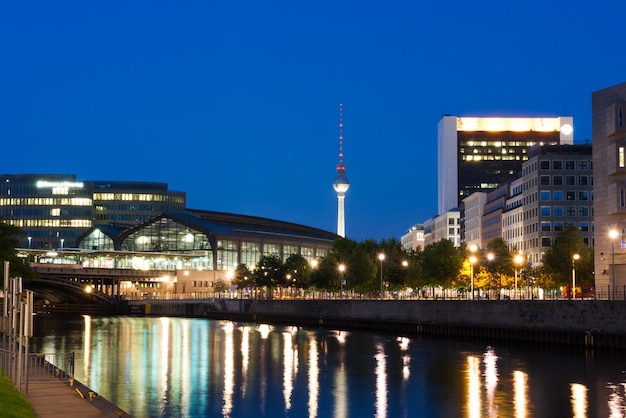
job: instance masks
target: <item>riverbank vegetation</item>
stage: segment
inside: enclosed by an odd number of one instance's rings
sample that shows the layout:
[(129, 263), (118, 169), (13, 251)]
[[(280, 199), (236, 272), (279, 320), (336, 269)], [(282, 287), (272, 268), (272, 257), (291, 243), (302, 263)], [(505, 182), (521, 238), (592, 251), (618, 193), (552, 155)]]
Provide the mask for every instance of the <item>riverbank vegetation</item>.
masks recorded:
[(382, 291), (386, 296), (411, 297), (433, 294), (429, 289), (445, 289), (449, 296), (469, 297), (470, 288), (474, 289), (477, 295), (492, 295), (496, 297), (532, 297), (537, 288), (559, 294), (572, 281), (572, 256), (576, 255), (576, 284), (581, 285), (593, 285), (593, 252), (583, 241), (577, 228), (567, 226), (555, 240), (554, 245), (547, 250), (541, 267), (532, 266), (519, 249), (511, 248), (503, 238), (496, 238), (480, 249), (468, 246), (464, 243), (457, 247), (450, 241), (443, 239), (424, 248), (408, 252), (403, 249), (401, 243), (394, 238), (377, 242), (373, 240), (358, 242), (343, 238), (336, 240), (326, 257), (309, 262), (301, 255), (291, 255), (283, 262), (278, 255), (264, 255), (256, 266), (238, 265), (229, 284), (223, 283), (218, 291), (226, 291), (229, 285), (238, 290), (247, 289), (254, 291), (260, 289), (299, 289), (307, 291), (346, 292), (375, 295)]

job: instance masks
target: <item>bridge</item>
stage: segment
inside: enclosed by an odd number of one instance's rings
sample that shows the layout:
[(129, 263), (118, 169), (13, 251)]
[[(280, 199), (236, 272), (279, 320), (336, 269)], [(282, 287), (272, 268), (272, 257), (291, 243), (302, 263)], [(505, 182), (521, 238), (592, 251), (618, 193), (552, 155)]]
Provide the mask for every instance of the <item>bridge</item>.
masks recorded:
[(90, 268), (75, 264), (30, 263), (31, 269), (37, 273), (37, 278), (24, 284), (27, 289), (34, 291), (36, 298), (44, 299), (52, 303), (71, 303), (92, 302), (108, 304), (117, 304), (120, 300), (121, 282), (132, 282), (136, 284), (145, 283), (154, 284), (155, 280), (160, 277), (176, 275), (176, 271), (166, 270), (143, 270), (112, 268)]

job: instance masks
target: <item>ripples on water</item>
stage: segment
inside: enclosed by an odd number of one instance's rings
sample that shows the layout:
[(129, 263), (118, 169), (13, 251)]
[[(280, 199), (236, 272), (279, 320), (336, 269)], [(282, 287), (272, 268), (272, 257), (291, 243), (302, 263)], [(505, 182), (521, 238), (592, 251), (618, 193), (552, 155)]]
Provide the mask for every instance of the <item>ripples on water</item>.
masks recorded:
[(523, 349), (500, 344), (488, 345), (422, 337), (410, 338), (362, 332), (299, 329), (295, 327), (182, 318), (86, 317), (37, 317), (32, 351), (47, 353), (76, 352), (76, 378), (135, 417), (374, 417), (378, 418), (413, 417), (626, 417), (625, 357), (623, 353), (582, 351), (550, 347), (527, 346)]

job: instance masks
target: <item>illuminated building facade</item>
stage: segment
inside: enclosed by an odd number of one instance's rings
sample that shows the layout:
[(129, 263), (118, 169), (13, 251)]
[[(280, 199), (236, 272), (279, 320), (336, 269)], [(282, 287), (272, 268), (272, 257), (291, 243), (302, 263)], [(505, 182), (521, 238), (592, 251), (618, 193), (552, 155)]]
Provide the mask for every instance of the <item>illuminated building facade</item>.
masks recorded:
[(550, 145), (573, 144), (573, 117), (538, 118), (468, 117), (444, 116), (438, 124), (438, 209), (440, 215), (453, 208), (459, 208), (463, 199), (475, 192), (490, 192), (504, 182), (514, 180), (521, 170), (523, 162), (528, 159), (527, 151), (530, 146), (538, 143)]
[(95, 224), (103, 224), (120, 227), (129, 227), (152, 217), (161, 212), (182, 211), (186, 206), (186, 193), (170, 191), (165, 183), (103, 181), (77, 181), (76, 176), (67, 174), (19, 174), (19, 175), (0, 175), (0, 216), (8, 223), (23, 229), (25, 236), (21, 237), (20, 246), (24, 248), (41, 249), (54, 249), (75, 247), (77, 238), (86, 232)]
[(552, 248), (555, 239), (564, 229), (567, 224), (577, 228), (582, 239), (589, 247), (593, 247), (594, 225), (593, 219), (594, 207), (593, 185), (594, 171), (591, 145), (577, 145), (549, 146), (533, 146), (529, 151), (529, 160), (524, 163), (521, 176), (522, 184), (521, 190), (523, 202), (521, 222), (523, 226), (523, 236), (518, 249), (534, 267), (542, 262), (546, 251)]
[(167, 183), (139, 182), (115, 181), (89, 181), (93, 186), (94, 223), (125, 227), (132, 226), (149, 219), (160, 213), (175, 213), (186, 209), (186, 192), (169, 191)]
[(428, 219), (424, 224), (424, 246), (431, 245), (443, 239), (451, 241), (456, 247), (460, 246), (461, 240), (461, 226), (460, 211), (457, 209), (452, 209), (442, 214)]
[(424, 249), (424, 224), (416, 224), (407, 230), (405, 234), (401, 238), (401, 244), (403, 249), (408, 252)]
[(618, 298), (623, 300), (626, 283), (626, 83), (622, 83), (592, 93), (592, 139), (594, 170), (594, 203), (595, 241), (594, 252), (596, 295), (600, 297)]
[[(80, 263), (85, 267), (172, 271), (171, 277), (156, 279), (153, 283), (127, 282), (122, 283), (122, 294), (165, 292), (196, 294), (214, 291), (217, 281), (230, 281), (236, 268), (242, 263), (252, 270), (265, 255), (275, 255), (284, 263), (292, 254), (300, 255), (312, 265), (316, 260), (325, 256), (338, 236), (332, 233), (307, 226), (252, 216), (188, 209), (179, 213), (162, 213), (125, 230), (105, 225), (97, 225), (78, 239), (78, 248), (88, 252), (81, 255)], [(75, 253), (69, 252), (66, 257), (73, 257)]]
[(55, 249), (73, 246), (76, 238), (92, 227), (93, 199), (93, 193), (92, 186), (88, 183), (76, 181), (76, 175), (54, 174), (23, 174), (21, 175), (0, 175), (0, 215), (7, 223), (21, 228), (25, 234), (21, 239), (20, 245), (24, 248), (32, 248)]

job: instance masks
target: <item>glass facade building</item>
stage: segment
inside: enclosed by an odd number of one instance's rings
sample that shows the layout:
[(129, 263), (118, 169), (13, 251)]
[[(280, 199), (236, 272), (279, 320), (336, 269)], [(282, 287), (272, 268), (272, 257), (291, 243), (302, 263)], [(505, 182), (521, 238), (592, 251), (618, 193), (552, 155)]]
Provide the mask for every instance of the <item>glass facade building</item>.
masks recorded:
[(161, 212), (175, 212), (184, 210), (186, 206), (186, 196), (184, 192), (169, 191), (166, 183), (107, 181), (78, 181), (74, 174), (20, 174), (20, 175), (0, 175), (0, 216), (8, 223), (22, 229), (26, 235), (19, 239), (22, 248), (43, 249), (76, 248), (76, 239), (97, 224), (127, 228), (152, 217)]
[(20, 245), (25, 248), (57, 249), (74, 246), (76, 238), (92, 227), (93, 200), (93, 189), (89, 183), (77, 181), (76, 176), (60, 174), (25, 174), (21, 175), (0, 175), (0, 216), (9, 224), (21, 228), (26, 235), (21, 238)]
[(96, 251), (120, 251), (125, 253), (144, 254), (152, 260), (151, 264), (158, 263), (159, 254), (163, 255), (162, 265), (149, 268), (162, 270), (179, 269), (234, 271), (239, 264), (244, 264), (249, 268), (254, 268), (263, 255), (275, 255), (284, 262), (292, 254), (300, 254), (309, 262), (325, 256), (338, 236), (333, 233), (297, 224), (244, 215), (239, 215), (190, 209), (180, 213), (161, 214), (125, 230), (95, 226), (78, 240), (78, 249)]

